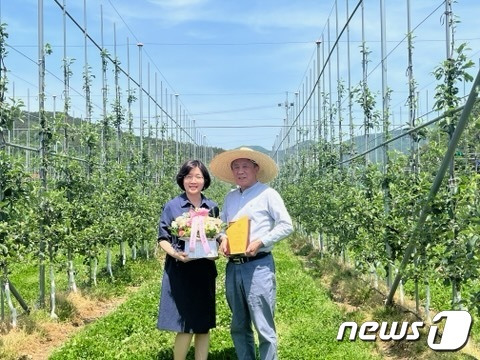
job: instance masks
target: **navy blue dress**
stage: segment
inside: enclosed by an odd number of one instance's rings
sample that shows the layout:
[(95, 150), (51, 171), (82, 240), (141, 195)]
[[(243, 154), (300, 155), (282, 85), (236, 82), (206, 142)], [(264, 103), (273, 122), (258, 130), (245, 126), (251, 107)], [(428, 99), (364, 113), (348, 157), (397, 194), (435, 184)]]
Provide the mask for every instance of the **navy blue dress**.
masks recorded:
[[(164, 271), (162, 282), (157, 328), (161, 330), (167, 330), (186, 333), (205, 333), (216, 326), (215, 287), (215, 280), (217, 276), (216, 264), (213, 260), (205, 259), (197, 259), (184, 263), (166, 254)], [(186, 241), (180, 241), (174, 236), (172, 236), (168, 228), (173, 220), (189, 210), (193, 206), (188, 199), (185, 192), (165, 204), (160, 218), (158, 232), (158, 240), (168, 240), (177, 251), (183, 251)], [(218, 217), (219, 211), (217, 204), (202, 195), (202, 202), (201, 207), (210, 209), (209, 216)]]

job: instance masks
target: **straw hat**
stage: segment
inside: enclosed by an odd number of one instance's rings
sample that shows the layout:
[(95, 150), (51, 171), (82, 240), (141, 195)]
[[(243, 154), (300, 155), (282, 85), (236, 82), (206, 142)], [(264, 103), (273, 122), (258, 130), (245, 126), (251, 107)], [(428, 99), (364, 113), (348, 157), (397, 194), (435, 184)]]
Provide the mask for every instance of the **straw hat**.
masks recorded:
[(215, 156), (210, 163), (210, 169), (214, 176), (224, 181), (235, 184), (235, 179), (232, 172), (231, 165), (232, 162), (237, 159), (244, 158), (252, 160), (259, 165), (259, 169), (257, 176), (257, 180), (263, 183), (267, 183), (274, 179), (278, 173), (278, 169), (276, 163), (272, 158), (265, 154), (247, 147), (243, 147), (226, 151)]

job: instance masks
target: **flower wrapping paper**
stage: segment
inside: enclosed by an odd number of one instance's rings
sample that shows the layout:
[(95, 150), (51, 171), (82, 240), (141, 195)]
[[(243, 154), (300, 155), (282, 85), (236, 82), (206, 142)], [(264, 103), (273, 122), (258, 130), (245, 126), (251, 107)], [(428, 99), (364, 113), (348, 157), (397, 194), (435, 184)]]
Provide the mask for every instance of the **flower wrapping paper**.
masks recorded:
[(208, 216), (208, 209), (201, 208), (199, 209), (192, 209), (188, 212), (184, 213), (173, 221), (170, 227), (171, 234), (176, 236), (181, 240), (186, 242), (184, 251), (187, 252), (189, 257), (194, 259), (199, 258), (218, 258), (218, 245), (215, 238), (226, 226), (220, 219)]

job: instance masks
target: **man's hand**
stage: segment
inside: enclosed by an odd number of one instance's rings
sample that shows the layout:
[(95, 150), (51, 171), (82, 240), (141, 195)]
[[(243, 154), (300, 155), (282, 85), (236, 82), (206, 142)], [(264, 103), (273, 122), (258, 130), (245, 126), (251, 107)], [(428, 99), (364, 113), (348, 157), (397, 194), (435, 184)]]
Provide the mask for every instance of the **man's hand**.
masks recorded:
[(220, 237), (220, 239), (219, 252), (223, 254), (225, 256), (229, 256), (230, 252), (228, 244), (228, 239), (226, 235), (224, 234), (223, 233)]
[(256, 255), (257, 254), (259, 249), (263, 246), (263, 243), (260, 241), (262, 240), (255, 240), (251, 242), (250, 243), (247, 248), (245, 254), (246, 252), (246, 256), (248, 256), (252, 257)]

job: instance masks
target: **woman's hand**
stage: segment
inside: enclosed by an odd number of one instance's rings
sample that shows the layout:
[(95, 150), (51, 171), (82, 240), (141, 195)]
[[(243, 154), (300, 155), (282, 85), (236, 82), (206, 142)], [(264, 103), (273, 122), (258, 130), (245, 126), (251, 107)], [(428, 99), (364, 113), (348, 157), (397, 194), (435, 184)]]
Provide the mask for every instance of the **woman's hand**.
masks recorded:
[(176, 251), (169, 241), (165, 240), (160, 240), (158, 244), (168, 255), (172, 257), (178, 261), (187, 262), (192, 260), (192, 259), (188, 257), (188, 253), (181, 251)]
[(191, 261), (192, 259), (188, 257), (188, 253), (184, 252), (179, 252), (175, 251), (171, 256), (175, 258), (178, 261), (184, 262), (185, 263)]

